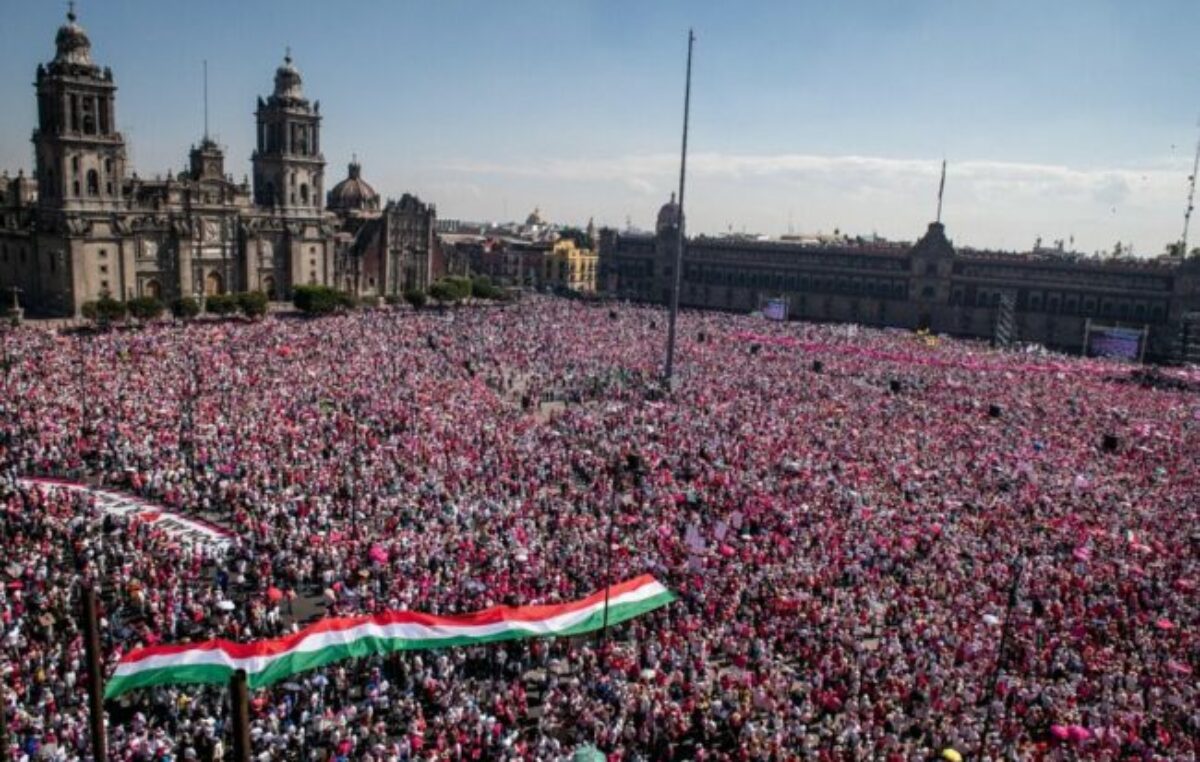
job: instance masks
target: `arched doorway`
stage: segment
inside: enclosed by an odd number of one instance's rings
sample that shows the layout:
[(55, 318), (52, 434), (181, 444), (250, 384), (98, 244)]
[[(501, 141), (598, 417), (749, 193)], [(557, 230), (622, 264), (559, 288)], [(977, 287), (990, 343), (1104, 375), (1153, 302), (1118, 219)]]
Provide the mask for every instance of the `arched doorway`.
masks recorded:
[(268, 299), (273, 301), (276, 300), (275, 285), (275, 281), (272, 276), (268, 276), (262, 279), (262, 291), (267, 295)]
[(218, 295), (224, 293), (224, 287), (223, 280), (220, 274), (215, 271), (211, 271), (207, 276), (205, 280), (205, 295)]
[(145, 282), (143, 288), (143, 295), (156, 300), (161, 300), (161, 284), (156, 280), (152, 279)]

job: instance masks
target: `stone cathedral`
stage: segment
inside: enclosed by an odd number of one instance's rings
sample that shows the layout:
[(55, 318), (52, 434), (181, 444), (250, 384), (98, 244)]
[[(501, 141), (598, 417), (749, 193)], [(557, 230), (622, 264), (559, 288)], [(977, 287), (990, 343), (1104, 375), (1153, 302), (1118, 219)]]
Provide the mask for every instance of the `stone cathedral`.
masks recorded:
[[(111, 69), (93, 63), (90, 40), (72, 12), (57, 33), (55, 59), (36, 68), (37, 126), (33, 133), (34, 175), (0, 176), (0, 288), (19, 287), (22, 303), (35, 315), (77, 315), (82, 304), (106, 294), (121, 300), (150, 295), (168, 303), (180, 297), (260, 290), (277, 300), (290, 298), (294, 285), (319, 284), (347, 288), (362, 296), (383, 296), (413, 287), (426, 288), (435, 268), (434, 208), (406, 195), (403, 204), (349, 204), (331, 192), (332, 209), (326, 209), (325, 162), (321, 149), (321, 103), (305, 98), (301, 76), (289, 54), (275, 73), (273, 93), (257, 100), (256, 146), (251, 158), (253, 180), (237, 182), (226, 172), (223, 150), (206, 135), (191, 151), (188, 170), (149, 180), (127, 171), (126, 142), (116, 127), (116, 86)], [(407, 231), (372, 246), (359, 238), (382, 224), (363, 225), (364, 217), (391, 220), (391, 229)]]

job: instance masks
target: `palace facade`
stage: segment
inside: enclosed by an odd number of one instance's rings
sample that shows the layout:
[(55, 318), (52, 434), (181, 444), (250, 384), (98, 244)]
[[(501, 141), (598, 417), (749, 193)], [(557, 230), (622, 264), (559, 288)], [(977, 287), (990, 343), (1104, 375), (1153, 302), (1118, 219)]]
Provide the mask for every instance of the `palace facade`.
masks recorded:
[[(680, 302), (683, 307), (743, 311), (759, 310), (768, 299), (785, 298), (791, 318), (919, 329), (960, 336), (992, 339), (1005, 332), (1011, 341), (1036, 343), (1066, 352), (1082, 352), (1089, 325), (1122, 326), (1147, 330), (1146, 357), (1153, 360), (1200, 362), (1200, 257), (1172, 258), (1168, 260), (1092, 259), (1042, 252), (1023, 254), (956, 249), (946, 236), (943, 224), (934, 222), (915, 245), (837, 242), (812, 245), (793, 242), (694, 237), (685, 244)], [(600, 234), (599, 287), (609, 295), (641, 301), (669, 303), (678, 238), (679, 209), (673, 200), (660, 209), (655, 234), (628, 234), (605, 228)]]
[[(93, 63), (90, 40), (72, 12), (56, 35), (56, 56), (35, 70), (38, 123), (33, 135), (35, 173), (0, 177), (0, 288), (19, 288), (23, 305), (34, 315), (77, 315), (83, 303), (108, 295), (121, 300), (150, 295), (167, 303), (178, 297), (260, 290), (273, 299), (289, 299), (294, 286), (311, 283), (347, 288), (362, 296), (395, 294), (407, 286), (426, 288), (435, 268), (434, 209), (408, 196), (379, 210), (379, 199), (355, 201), (345, 182), (329, 194), (333, 208), (326, 208), (325, 159), (321, 149), (321, 104), (304, 96), (302, 79), (289, 54), (275, 73), (273, 92), (256, 103), (256, 147), (251, 157), (252, 180), (235, 181), (226, 171), (224, 152), (206, 135), (190, 152), (189, 170), (149, 180), (127, 171), (127, 145), (116, 125), (116, 86), (111, 70)], [(358, 238), (374, 217), (392, 221), (382, 241), (366, 246)], [(359, 179), (355, 163), (347, 182)]]

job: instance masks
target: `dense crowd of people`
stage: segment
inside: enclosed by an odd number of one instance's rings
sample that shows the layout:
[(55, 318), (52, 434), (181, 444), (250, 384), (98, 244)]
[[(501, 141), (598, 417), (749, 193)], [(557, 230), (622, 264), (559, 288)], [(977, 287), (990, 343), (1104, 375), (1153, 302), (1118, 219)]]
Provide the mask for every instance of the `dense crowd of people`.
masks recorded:
[[(3, 695), (13, 759), (77, 760), (90, 758), (79, 602), (84, 581), (100, 590), (106, 670), (136, 646), (225, 638), (244, 641), (290, 633), (314, 617), (406, 609), (447, 615), (498, 605), (567, 602), (639, 573), (651, 573), (679, 596), (674, 604), (615, 628), (607, 644), (592, 636), (408, 653), (339, 663), (253, 693), (250, 710), (256, 760), (567, 760), (588, 744), (612, 760), (847, 760), (998, 759), (1195, 760), (1200, 754), (1200, 393), (1137, 383), (1124, 368), (1099, 362), (996, 352), (977, 344), (848, 326), (777, 324), (746, 316), (683, 314), (675, 389), (657, 387), (666, 327), (662, 310), (534, 298), (507, 308), (360, 311), (313, 321), (283, 317), (64, 335), (29, 327), (6, 333), (0, 405), (0, 502)], [(139, 690), (107, 703), (111, 760), (230, 759), (228, 695), (223, 687), (181, 686)], [(40, 474), (126, 491), (231, 531), (228, 549), (182, 540), (157, 524), (107, 512), (85, 492), (29, 485)]]

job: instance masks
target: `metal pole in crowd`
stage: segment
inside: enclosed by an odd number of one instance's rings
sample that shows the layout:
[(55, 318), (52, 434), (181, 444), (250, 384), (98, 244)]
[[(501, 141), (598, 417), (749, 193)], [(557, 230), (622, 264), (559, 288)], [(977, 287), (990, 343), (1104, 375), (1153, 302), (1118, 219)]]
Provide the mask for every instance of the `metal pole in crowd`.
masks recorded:
[(1008, 643), (1011, 633), (1012, 615), (1017, 605), (1020, 585), (1026, 559), (1024, 552), (1013, 562), (1012, 578), (1008, 598), (1005, 618), (1002, 629), (995, 665), (989, 683), (987, 697), (987, 708), (983, 731), (980, 741), (980, 759), (986, 759), (993, 714), (992, 708), (1000, 674), (1005, 665)]
[(79, 345), (79, 354), (76, 365), (81, 418), (81, 434), (87, 435), (88, 431), (88, 392), (85, 382), (85, 346), (81, 338), (77, 338)]
[(605, 588), (602, 629), (602, 663), (607, 664), (609, 612), (610, 589), (612, 582), (612, 548), (614, 540), (615, 523), (617, 507), (618, 494), (622, 486), (621, 470), (622, 465), (619, 461), (612, 466), (612, 484), (605, 556)]
[(107, 758), (107, 749), (103, 700), (102, 656), (100, 652), (99, 627), (95, 588), (89, 583), (85, 583), (82, 588), (82, 612), (86, 665), (88, 679), (89, 719), (93, 756), (94, 762), (104, 762)]
[(687, 66), (681, 158), (677, 224), (677, 243), (672, 278), (673, 283), (668, 324), (668, 339), (664, 379), (669, 392), (672, 388), (677, 319), (682, 281), (683, 252), (686, 241), (684, 219), (684, 198), (688, 133), (688, 123), (690, 107), (690, 89), (693, 45), (695, 38), (693, 31), (689, 28)]
[(249, 725), (248, 692), (245, 670), (237, 669), (230, 678), (230, 690), (233, 742), (233, 762), (251, 762), (251, 747)]

